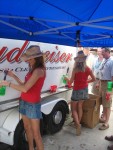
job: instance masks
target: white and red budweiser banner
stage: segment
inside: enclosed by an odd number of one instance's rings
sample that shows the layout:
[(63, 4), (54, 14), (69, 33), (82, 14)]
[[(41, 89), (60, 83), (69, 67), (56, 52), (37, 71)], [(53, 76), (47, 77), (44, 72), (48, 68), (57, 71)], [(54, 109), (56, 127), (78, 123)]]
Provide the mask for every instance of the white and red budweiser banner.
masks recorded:
[[(24, 62), (21, 62), (20, 57), (26, 50), (30, 45), (39, 45), (44, 54), (45, 58), (45, 63), (47, 72), (47, 76), (43, 87), (43, 91), (49, 90), (51, 85), (56, 85), (59, 87), (64, 86), (63, 82), (62, 81), (62, 76), (66, 74), (67, 72), (68, 67), (69, 69), (69, 70), (68, 74), (69, 78), (72, 71), (74, 61), (74, 57), (75, 57), (77, 52), (76, 48), (72, 47), (59, 45), (43, 43), (38, 42), (26, 41), (17, 40), (5, 39), (0, 39), (0, 80), (3, 80), (4, 76), (4, 70), (6, 69), (13, 70), (23, 81), (25, 76), (28, 71), (28, 64)], [(18, 92), (15, 90), (7, 87), (5, 96), (0, 96), (0, 101), (8, 100), (16, 98), (20, 96), (20, 92)], [(12, 78), (8, 77), (7, 76), (6, 80), (10, 80), (13, 82)]]

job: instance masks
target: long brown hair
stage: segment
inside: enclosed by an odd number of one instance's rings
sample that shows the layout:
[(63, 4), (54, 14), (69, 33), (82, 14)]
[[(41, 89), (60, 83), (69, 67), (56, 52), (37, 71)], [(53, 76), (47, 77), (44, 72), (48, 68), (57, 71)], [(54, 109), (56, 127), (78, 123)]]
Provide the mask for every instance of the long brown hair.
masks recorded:
[(40, 68), (45, 69), (44, 57), (42, 56), (38, 57), (33, 59), (35, 59), (35, 63), (33, 67), (31, 72), (33, 72), (36, 68)]
[(75, 73), (80, 72), (85, 72), (86, 66), (86, 61), (82, 62), (76, 62), (75, 60), (74, 69)]

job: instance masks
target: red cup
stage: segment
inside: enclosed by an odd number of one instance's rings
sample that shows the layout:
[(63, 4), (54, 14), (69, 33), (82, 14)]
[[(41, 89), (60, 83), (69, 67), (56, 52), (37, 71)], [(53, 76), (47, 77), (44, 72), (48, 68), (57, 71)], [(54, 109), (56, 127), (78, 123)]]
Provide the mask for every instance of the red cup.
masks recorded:
[(69, 81), (67, 85), (68, 88), (72, 88), (72, 86)]
[(54, 85), (50, 86), (50, 92), (56, 92), (57, 88), (57, 85)]
[(107, 92), (106, 93), (106, 100), (109, 101), (110, 99), (111, 93)]

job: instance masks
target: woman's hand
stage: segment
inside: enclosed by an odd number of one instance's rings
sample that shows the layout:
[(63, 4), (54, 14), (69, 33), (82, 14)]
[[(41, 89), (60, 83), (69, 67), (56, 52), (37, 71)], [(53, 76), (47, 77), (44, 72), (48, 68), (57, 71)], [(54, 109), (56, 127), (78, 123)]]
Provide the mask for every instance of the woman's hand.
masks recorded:
[(16, 75), (12, 72), (14, 71), (8, 71), (8, 76), (13, 77)]
[(10, 82), (9, 82), (5, 80), (1, 81), (0, 82), (0, 87), (5, 86), (9, 86)]
[(64, 79), (65, 80), (68, 82), (69, 80), (69, 78), (65, 76)]
[(22, 82), (21, 79), (19, 79), (17, 75), (14, 73), (12, 72), (14, 71), (9, 70), (11, 71), (8, 71), (7, 75), (11, 77), (15, 80), (17, 80), (15, 81), (19, 83), (17, 84), (24, 84), (23, 80)]

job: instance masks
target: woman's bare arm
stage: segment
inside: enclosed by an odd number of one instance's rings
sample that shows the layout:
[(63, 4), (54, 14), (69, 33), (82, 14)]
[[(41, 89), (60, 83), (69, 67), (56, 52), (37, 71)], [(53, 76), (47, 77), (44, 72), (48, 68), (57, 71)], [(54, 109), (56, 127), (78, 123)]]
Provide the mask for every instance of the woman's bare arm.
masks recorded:
[(94, 82), (96, 79), (91, 69), (89, 76), (90, 74), (91, 79), (88, 80), (88, 83)]
[(44, 71), (41, 69), (35, 69), (33, 72), (31, 77), (26, 83), (17, 85), (18, 84), (11, 83), (7, 81), (2, 81), (0, 84), (1, 86), (1, 84), (5, 86), (10, 86), (10, 87), (22, 92), (26, 93), (36, 82), (39, 78), (44, 76)]

